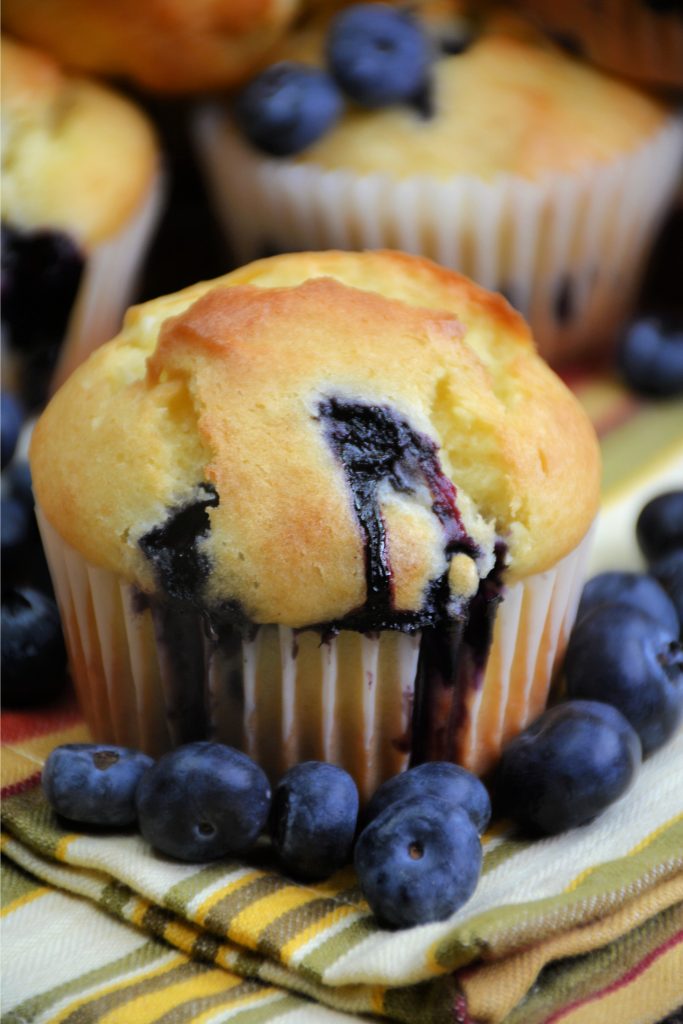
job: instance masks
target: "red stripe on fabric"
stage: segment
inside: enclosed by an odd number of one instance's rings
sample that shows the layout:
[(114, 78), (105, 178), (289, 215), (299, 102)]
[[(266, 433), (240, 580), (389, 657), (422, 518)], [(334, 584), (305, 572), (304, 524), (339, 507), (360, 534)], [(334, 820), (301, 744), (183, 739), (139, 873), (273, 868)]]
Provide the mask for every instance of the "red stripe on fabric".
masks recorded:
[(42, 772), (38, 771), (28, 777), (22, 780), (4, 787), (0, 791), (0, 798), (5, 799), (19, 794), (37, 786), (40, 783)]
[(3, 710), (0, 722), (0, 727), (3, 743), (16, 743), (54, 732), (58, 732), (78, 723), (82, 718), (75, 695), (70, 689), (67, 694), (57, 703), (42, 708), (23, 711)]
[(560, 1009), (545, 1021), (545, 1024), (554, 1024), (569, 1013), (581, 1006), (602, 998), (628, 985), (647, 969), (651, 964), (669, 950), (683, 941), (683, 929), (669, 939), (661, 946), (651, 952), (641, 961), (628, 970), (625, 974), (604, 989), (576, 1001)]

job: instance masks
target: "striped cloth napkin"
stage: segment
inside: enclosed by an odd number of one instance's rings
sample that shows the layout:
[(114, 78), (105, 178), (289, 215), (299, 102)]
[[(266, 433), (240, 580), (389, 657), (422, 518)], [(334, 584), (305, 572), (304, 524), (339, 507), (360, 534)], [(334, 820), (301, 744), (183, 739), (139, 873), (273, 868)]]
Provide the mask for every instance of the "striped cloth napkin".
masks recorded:
[[(9, 1024), (138, 1024), (314, 1022), (385, 1019), (414, 1024), (655, 1024), (683, 1003), (683, 731), (644, 764), (634, 788), (591, 825), (554, 838), (530, 842), (499, 821), (484, 838), (484, 874), (472, 899), (447, 921), (393, 933), (379, 929), (362, 898), (350, 867), (318, 886), (296, 884), (278, 872), (267, 845), (248, 861), (187, 866), (155, 854), (135, 832), (67, 832), (47, 806), (39, 786), (41, 764), (54, 745), (88, 739), (72, 696), (59, 705), (41, 713), (6, 713), (3, 717), (2, 1019)], [(601, 433), (606, 466), (603, 509), (594, 568), (637, 564), (632, 537), (635, 512), (651, 493), (683, 481), (683, 404), (643, 406), (608, 381), (576, 378), (572, 383)]]

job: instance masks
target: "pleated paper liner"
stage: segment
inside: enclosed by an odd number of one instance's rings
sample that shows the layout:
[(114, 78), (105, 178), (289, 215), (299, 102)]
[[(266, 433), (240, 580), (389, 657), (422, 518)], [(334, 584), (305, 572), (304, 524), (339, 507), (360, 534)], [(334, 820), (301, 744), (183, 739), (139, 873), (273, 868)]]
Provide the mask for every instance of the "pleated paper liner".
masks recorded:
[(369, 635), (347, 630), (327, 639), (318, 631), (261, 625), (247, 638), (235, 632), (219, 639), (208, 635), (200, 614), (145, 595), (114, 573), (91, 565), (65, 542), (38, 509), (40, 527), (62, 617), (73, 678), (85, 718), (96, 740), (138, 747), (156, 756), (181, 743), (212, 738), (247, 751), (275, 779), (291, 765), (306, 759), (325, 759), (345, 767), (355, 778), (366, 800), (382, 781), (407, 767), (415, 750), (430, 758), (447, 756), (482, 774), (494, 764), (503, 743), (537, 716), (544, 707), (555, 668), (563, 652), (579, 599), (591, 535), (553, 568), (509, 586), (497, 613), (485, 671), (463, 684), (429, 669), (428, 633), (409, 635), (391, 630)]
[(217, 106), (206, 106), (196, 115), (195, 136), (214, 203), (237, 262), (242, 263), (273, 252), (338, 248), (349, 250), (393, 248), (423, 255), (465, 274), (487, 288), (503, 292), (529, 321), (542, 355), (555, 365), (586, 351), (594, 352), (609, 346), (632, 307), (655, 234), (674, 197), (683, 157), (683, 121), (673, 118), (639, 149), (613, 162), (573, 174), (547, 174), (535, 181), (504, 174), (489, 182), (463, 174), (444, 181), (419, 175), (399, 180), (382, 173), (362, 175), (265, 157), (250, 147), (232, 125), (229, 116)]

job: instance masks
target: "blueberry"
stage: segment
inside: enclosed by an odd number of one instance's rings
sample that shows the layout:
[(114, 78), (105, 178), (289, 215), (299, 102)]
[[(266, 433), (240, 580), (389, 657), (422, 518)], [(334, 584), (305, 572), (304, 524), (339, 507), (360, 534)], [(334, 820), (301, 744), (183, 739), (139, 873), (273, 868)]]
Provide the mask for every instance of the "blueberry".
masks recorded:
[(589, 823), (629, 788), (641, 763), (641, 746), (636, 732), (616, 708), (598, 702), (577, 700), (558, 705), (548, 710), (504, 748), (495, 776), (496, 809), (532, 833), (549, 835)]
[(50, 753), (43, 768), (42, 785), (48, 801), (57, 813), (76, 822), (108, 826), (131, 826), (136, 820), (135, 794), (142, 775), (154, 764), (153, 759), (138, 751), (124, 747), (81, 743), (58, 746)]
[(184, 861), (206, 861), (225, 856), (245, 853), (254, 846), (265, 825), (270, 807), (271, 793), (267, 778), (259, 766), (245, 754), (219, 743), (204, 741), (187, 744), (166, 754), (143, 776), (137, 792), (137, 807), (140, 830), (145, 839), (160, 852)]
[(566, 689), (569, 697), (600, 701), (618, 708), (639, 735), (645, 756), (660, 747), (674, 734), (683, 716), (683, 647), (677, 640), (678, 622), (674, 630), (668, 629), (642, 612), (626, 605), (609, 604), (599, 606), (577, 623), (570, 637), (565, 660)]
[(677, 610), (680, 631), (683, 631), (683, 547), (672, 551), (651, 563), (649, 571), (663, 587)]
[(577, 624), (595, 608), (602, 604), (625, 604), (644, 612), (667, 629), (676, 634), (679, 628), (676, 610), (664, 588), (650, 575), (643, 573), (620, 571), (610, 571), (599, 574), (588, 581), (583, 589), (576, 619)]
[(355, 101), (369, 107), (377, 107), (412, 100), (424, 90), (427, 84), (432, 54), (431, 42), (415, 18), (408, 13), (384, 4), (367, 3), (354, 5), (338, 13), (331, 24), (327, 46), (327, 56), (330, 69), (341, 88)]
[(638, 393), (653, 397), (668, 397), (683, 393), (683, 329), (666, 327), (659, 319), (650, 318), (637, 321), (630, 326), (621, 340), (617, 354), (617, 364), (628, 386)]
[(5, 590), (2, 595), (1, 624), (2, 702), (4, 706), (30, 706), (49, 699), (60, 691), (65, 682), (66, 656), (57, 606), (51, 598), (30, 587), (17, 587)]
[(488, 792), (479, 778), (460, 766), (447, 762), (427, 762), (391, 778), (381, 785), (371, 799), (365, 811), (364, 819), (367, 824), (376, 817), (388, 806), (401, 800), (408, 799), (419, 801), (428, 796), (462, 808), (467, 813), (480, 835), (486, 828), (491, 818), (491, 806)]
[(342, 99), (334, 82), (324, 71), (294, 62), (280, 62), (269, 67), (249, 82), (235, 100), (234, 111), (237, 122), (244, 134), (257, 148), (276, 156), (285, 156), (297, 153), (313, 143), (334, 125), (342, 112)]
[(421, 800), (407, 799), (387, 806), (362, 832), (356, 844), (354, 861), (360, 887), (373, 912), (381, 924), (393, 928), (402, 928), (447, 918), (468, 900), (476, 888), (482, 865), (482, 850), (477, 830), (464, 810), (428, 796)]
[(31, 539), (32, 513), (21, 501), (10, 495), (3, 495), (0, 501), (0, 541), (3, 573), (10, 569), (16, 568), (26, 555), (26, 546)]
[(650, 562), (676, 549), (683, 549), (683, 489), (660, 494), (649, 501), (642, 509), (636, 522), (636, 539), (643, 555)]
[(3, 469), (11, 460), (14, 454), (23, 423), (24, 417), (22, 406), (16, 397), (10, 393), (3, 390), (0, 401), (1, 451), (1, 465)]
[(281, 778), (274, 791), (270, 825), (273, 843), (284, 866), (298, 878), (309, 880), (326, 878), (350, 860), (356, 830), (359, 800), (356, 784), (347, 772), (334, 765), (316, 761), (309, 761), (294, 766)]

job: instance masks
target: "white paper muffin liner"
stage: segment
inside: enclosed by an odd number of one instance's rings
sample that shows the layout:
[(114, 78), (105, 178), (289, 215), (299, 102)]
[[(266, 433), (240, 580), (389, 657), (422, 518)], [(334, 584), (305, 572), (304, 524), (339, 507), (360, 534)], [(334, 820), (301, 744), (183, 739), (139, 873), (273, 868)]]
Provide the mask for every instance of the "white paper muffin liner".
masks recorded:
[(643, 0), (600, 0), (599, 4), (586, 0), (573, 0), (550, 4), (545, 0), (518, 0), (518, 6), (537, 20), (540, 26), (562, 34), (569, 42), (578, 44), (579, 53), (604, 68), (651, 85), (683, 88), (683, 19), (678, 11), (657, 12)]
[(388, 248), (421, 254), (465, 274), (490, 290), (502, 291), (529, 321), (541, 353), (554, 365), (588, 350), (595, 353), (610, 343), (630, 311), (655, 234), (674, 198), (683, 159), (683, 119), (671, 118), (659, 132), (636, 151), (610, 163), (575, 174), (547, 174), (535, 181), (504, 174), (489, 183), (464, 174), (443, 181), (420, 175), (400, 180), (381, 173), (362, 175), (270, 158), (259, 154), (243, 140), (224, 111), (208, 105), (196, 113), (195, 136), (210, 190), (238, 265), (273, 252), (336, 248), (350, 250)]
[(133, 299), (139, 271), (161, 211), (165, 190), (164, 175), (158, 172), (144, 198), (131, 216), (115, 234), (86, 251), (83, 272), (51, 383), (51, 392), (55, 391), (73, 371), (92, 351), (118, 334), (125, 312)]
[[(420, 681), (422, 636), (389, 631), (369, 635), (345, 630), (327, 640), (314, 630), (296, 631), (283, 626), (260, 626), (248, 640), (235, 633), (220, 640), (208, 636), (199, 613), (180, 613), (150, 600), (116, 574), (93, 566), (68, 545), (37, 509), (38, 520), (60, 610), (74, 683), (87, 722), (96, 740), (141, 748), (155, 756), (179, 744), (209, 737), (245, 750), (275, 779), (290, 766), (306, 759), (322, 759), (341, 765), (353, 774), (366, 800), (382, 781), (407, 767), (413, 750), (422, 747), (429, 756), (442, 756), (442, 748), (431, 739), (457, 722), (447, 747), (452, 758), (482, 774), (494, 764), (503, 742), (527, 725), (545, 706), (553, 674), (566, 644), (580, 594), (591, 535), (553, 568), (509, 587), (497, 612), (491, 648), (483, 678), (465, 688)], [(420, 685), (426, 695), (424, 725), (429, 735), (414, 737), (413, 709)]]

